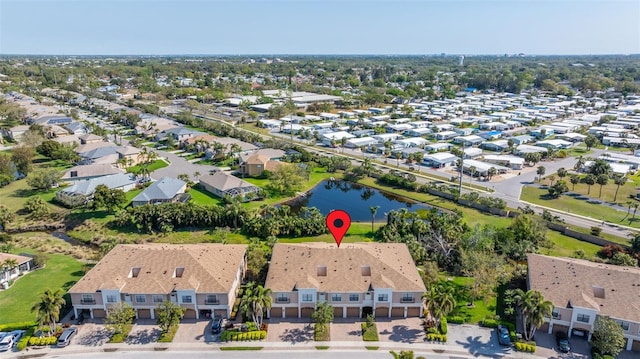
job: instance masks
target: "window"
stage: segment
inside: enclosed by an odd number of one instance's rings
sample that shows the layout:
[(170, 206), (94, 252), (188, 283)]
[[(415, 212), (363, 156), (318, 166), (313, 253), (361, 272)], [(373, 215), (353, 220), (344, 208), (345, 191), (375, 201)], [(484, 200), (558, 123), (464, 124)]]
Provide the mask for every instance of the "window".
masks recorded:
[(621, 326), (624, 331), (628, 331), (629, 327), (629, 322), (623, 321), (617, 321)]
[(342, 295), (340, 294), (332, 294), (331, 297), (331, 301), (336, 302), (341, 302), (342, 300)]
[(580, 322), (588, 323), (590, 320), (590, 316), (588, 315), (582, 314), (578, 314), (577, 317), (577, 321)]
[(192, 303), (192, 296), (190, 295), (183, 295), (181, 299), (182, 303)]
[(552, 311), (552, 317), (555, 319), (560, 319), (560, 317), (559, 310), (556, 308), (555, 307)]
[(303, 294), (302, 297), (302, 301), (305, 302), (312, 302), (313, 300), (313, 295), (311, 294)]
[(289, 301), (289, 297), (287, 293), (278, 293), (276, 299), (277, 302), (280, 303), (288, 303)]
[(414, 301), (414, 299), (413, 294), (409, 293), (404, 293), (401, 299), (401, 302), (406, 303), (413, 303)]
[(156, 303), (160, 303), (164, 302), (164, 296), (162, 295), (153, 295), (153, 302)]
[(206, 298), (206, 304), (219, 304), (218, 297), (217, 299), (217, 295), (208, 294)]
[(84, 304), (95, 304), (95, 302), (94, 298), (92, 294), (83, 294), (82, 297), (81, 303)]
[(388, 302), (389, 298), (388, 300), (388, 294), (379, 294), (378, 297), (378, 301), (381, 302)]
[(354, 302), (360, 301), (359, 300), (359, 294), (350, 294), (349, 297), (349, 301)]
[(138, 303), (145, 303), (146, 301), (146, 296), (144, 295), (135, 295), (135, 302)]
[(108, 303), (113, 303), (117, 302), (116, 296), (114, 295), (107, 295), (106, 298)]

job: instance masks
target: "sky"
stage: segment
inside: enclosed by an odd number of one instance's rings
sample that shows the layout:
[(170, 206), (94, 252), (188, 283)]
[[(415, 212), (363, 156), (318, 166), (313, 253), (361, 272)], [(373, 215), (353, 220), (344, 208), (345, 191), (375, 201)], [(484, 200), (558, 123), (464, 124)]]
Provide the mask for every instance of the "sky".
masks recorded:
[(580, 55), (585, 54), (640, 54), (640, 0), (330, 0), (175, 0), (167, 1), (145, 0), (0, 0), (0, 54), (59, 55), (173, 55), (324, 54), (494, 54)]

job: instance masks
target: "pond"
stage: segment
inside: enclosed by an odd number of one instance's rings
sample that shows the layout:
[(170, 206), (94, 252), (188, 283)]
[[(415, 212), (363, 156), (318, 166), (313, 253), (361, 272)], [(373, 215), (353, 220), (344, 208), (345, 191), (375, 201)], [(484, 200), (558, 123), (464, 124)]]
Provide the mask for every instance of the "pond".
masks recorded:
[(376, 215), (376, 220), (380, 221), (384, 219), (384, 214), (394, 210), (406, 208), (410, 211), (421, 209), (429, 210), (431, 207), (395, 195), (391, 193), (382, 191), (369, 187), (346, 181), (326, 181), (318, 185), (302, 196), (288, 203), (291, 207), (292, 212), (295, 213), (303, 207), (317, 207), (322, 214), (326, 215), (332, 210), (341, 209), (349, 213), (353, 222), (371, 221), (371, 217), (370, 206), (380, 206)]

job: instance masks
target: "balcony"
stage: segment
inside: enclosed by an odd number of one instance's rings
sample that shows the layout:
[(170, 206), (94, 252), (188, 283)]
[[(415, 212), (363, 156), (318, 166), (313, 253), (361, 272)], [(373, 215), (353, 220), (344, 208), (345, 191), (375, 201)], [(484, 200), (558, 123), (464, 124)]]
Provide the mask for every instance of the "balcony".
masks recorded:
[(205, 299), (205, 304), (208, 305), (219, 305), (220, 303), (220, 301), (216, 299), (215, 300), (211, 300), (207, 299), (206, 301)]
[(96, 300), (94, 299), (81, 299), (80, 304), (87, 305), (94, 305), (96, 304)]
[(415, 298), (411, 297), (412, 298), (405, 297), (407, 298), (401, 298), (401, 303), (415, 303)]
[(276, 303), (286, 304), (290, 303), (290, 299), (288, 298), (277, 298), (276, 301)]

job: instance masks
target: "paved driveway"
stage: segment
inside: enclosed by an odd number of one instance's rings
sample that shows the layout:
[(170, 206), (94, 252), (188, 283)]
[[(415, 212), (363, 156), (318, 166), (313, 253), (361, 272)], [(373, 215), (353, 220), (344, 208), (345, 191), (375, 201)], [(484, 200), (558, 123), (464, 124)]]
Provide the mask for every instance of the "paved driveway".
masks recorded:
[(380, 341), (402, 343), (420, 343), (424, 342), (424, 330), (422, 326), (422, 319), (420, 318), (392, 319), (384, 318), (376, 318), (376, 324), (378, 331)]
[(340, 318), (334, 320), (331, 324), (330, 329), (331, 341), (362, 341), (361, 321), (354, 321), (354, 319), (346, 319)]
[(105, 329), (103, 324), (90, 323), (86, 323), (78, 326), (78, 332), (74, 339), (72, 339), (72, 345), (77, 345), (93, 347), (100, 346), (108, 342), (111, 332)]
[(156, 325), (155, 320), (137, 320), (136, 324), (134, 324), (128, 336), (125, 340), (125, 343), (133, 345), (138, 345), (152, 343), (157, 342), (160, 336), (161, 332), (160, 328)]
[(543, 356), (552, 359), (567, 358), (590, 359), (590, 348), (588, 342), (583, 338), (576, 337), (568, 339), (570, 340), (571, 353), (562, 353), (558, 351), (554, 335), (543, 332), (537, 331), (535, 335), (536, 343), (536, 355)]
[(456, 324), (448, 324), (448, 332), (447, 336), (449, 345), (456, 345), (470, 354), (476, 357), (492, 357), (508, 355), (514, 352), (510, 347), (499, 346), (497, 335), (495, 329), (480, 327), (476, 325)]
[(290, 319), (282, 320), (273, 318), (268, 321), (269, 327), (267, 335), (267, 341), (276, 342), (282, 342), (289, 343), (292, 345), (311, 342), (314, 340), (314, 336), (313, 325), (309, 319)]
[(219, 340), (219, 334), (214, 336), (211, 332), (210, 328), (211, 320), (206, 320), (184, 319), (180, 324), (173, 341), (179, 343), (188, 343), (198, 341), (209, 343)]

